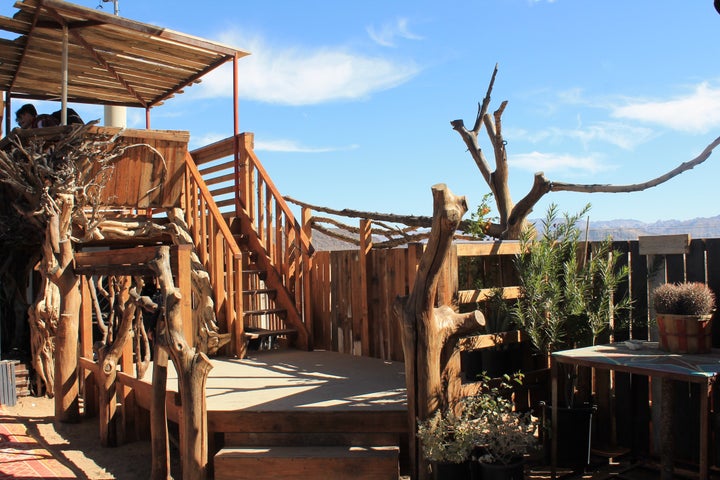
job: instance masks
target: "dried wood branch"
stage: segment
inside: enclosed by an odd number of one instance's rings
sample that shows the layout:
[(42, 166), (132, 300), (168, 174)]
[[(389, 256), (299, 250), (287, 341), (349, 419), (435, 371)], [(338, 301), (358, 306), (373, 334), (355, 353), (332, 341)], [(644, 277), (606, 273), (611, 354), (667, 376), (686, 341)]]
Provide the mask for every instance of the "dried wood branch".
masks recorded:
[[(639, 183), (626, 185), (577, 184), (551, 181), (547, 180), (542, 172), (536, 173), (532, 187), (525, 197), (515, 205), (512, 200), (508, 183), (507, 155), (501, 129), (502, 123), (502, 115), (507, 105), (507, 101), (503, 101), (499, 109), (491, 117), (487, 112), (498, 68), (496, 63), (490, 83), (482, 104), (478, 108), (475, 124), (472, 130), (465, 128), (462, 119), (450, 122), (453, 129), (457, 131), (466, 145), (482, 176), (493, 195), (496, 203), (499, 219), (498, 224), (491, 224), (487, 234), (496, 238), (511, 239), (518, 239), (527, 218), (539, 200), (546, 194), (552, 191), (569, 191), (581, 193), (627, 193), (643, 191), (666, 182), (678, 175), (704, 162), (720, 143), (720, 137), (712, 142), (695, 158), (654, 179)], [(479, 144), (478, 137), (481, 125), (485, 126), (490, 141), (494, 149), (495, 167), (493, 172), (486, 159)]]

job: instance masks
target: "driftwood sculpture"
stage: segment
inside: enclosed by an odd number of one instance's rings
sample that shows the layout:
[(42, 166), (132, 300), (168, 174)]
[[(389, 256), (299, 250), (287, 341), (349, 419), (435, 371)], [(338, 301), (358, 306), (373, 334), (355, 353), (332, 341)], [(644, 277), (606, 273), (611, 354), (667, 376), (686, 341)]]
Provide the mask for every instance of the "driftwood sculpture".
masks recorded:
[[(17, 136), (11, 133), (0, 153), (0, 181), (6, 201), (0, 209), (1, 224), (14, 227), (0, 230), (0, 244), (9, 252), (24, 248), (22, 257), (32, 259), (31, 267), (42, 257), (38, 267), (43, 287), (27, 311), (31, 331), (32, 359), (37, 375), (37, 390), (56, 397), (56, 418), (62, 421), (75, 421), (78, 415), (77, 396), (76, 365), (79, 282), (71, 268), (75, 245), (100, 240), (174, 241), (178, 244), (192, 243), (180, 211), (169, 212), (170, 223), (158, 223), (151, 218), (107, 216), (101, 200), (103, 190), (114, 170), (114, 164), (131, 148), (148, 148), (160, 154), (148, 145), (123, 143), (117, 134), (91, 132), (89, 125), (69, 127), (49, 137)], [(108, 324), (97, 322), (103, 337), (95, 347), (102, 361), (117, 362), (114, 352), (123, 350), (123, 343), (133, 338), (139, 377), (144, 373), (150, 358), (148, 333), (144, 331), (143, 322), (137, 320), (144, 308), (130, 307), (138, 312), (135, 318), (129, 320), (130, 334), (120, 324), (130, 290), (126, 288), (123, 299), (115, 288), (104, 289), (109, 278), (102, 277), (89, 282), (96, 319), (105, 317), (97, 299), (102, 298), (111, 305)], [(207, 273), (195, 255), (192, 275), (195, 336), (187, 341), (211, 355), (229, 341), (229, 335), (221, 335), (214, 314), (214, 303)], [(10, 270), (3, 269), (4, 275), (22, 278)], [(117, 335), (122, 335), (122, 342), (116, 342)], [(105, 378), (99, 385), (113, 381)]]
[[(150, 263), (150, 267), (156, 272), (162, 293), (162, 301), (164, 316), (157, 326), (156, 335), (157, 345), (167, 352), (167, 356), (172, 360), (177, 372), (180, 397), (183, 408), (183, 415), (180, 421), (181, 454), (183, 478), (189, 480), (204, 479), (206, 475), (207, 457), (207, 424), (205, 394), (205, 386), (209, 372), (212, 368), (212, 364), (204, 353), (197, 351), (187, 343), (182, 333), (181, 298), (179, 289), (175, 287), (170, 266), (170, 258), (169, 247), (161, 247), (157, 257)], [(159, 399), (153, 399), (153, 410), (160, 407), (154, 403), (165, 400), (164, 391)], [(153, 468), (162, 471), (162, 466), (154, 463)], [(164, 380), (153, 377), (161, 383)], [(165, 427), (160, 427), (164, 433)]]
[[(451, 246), (454, 232), (467, 210), (466, 198), (455, 196), (443, 183), (432, 187), (434, 203), (432, 229), (427, 246), (421, 258), (414, 286), (409, 296), (398, 298), (394, 307), (394, 313), (400, 319), (402, 327), (410, 432), (416, 432), (416, 422), (427, 418), (439, 408), (447, 408), (447, 398), (442, 380), (442, 373), (458, 337), (479, 330), (485, 323), (483, 314), (479, 311), (462, 314), (457, 313), (448, 305), (434, 306), (440, 271)], [(411, 434), (410, 456), (414, 471), (413, 478), (427, 478), (427, 467), (419, 452), (416, 436)]]

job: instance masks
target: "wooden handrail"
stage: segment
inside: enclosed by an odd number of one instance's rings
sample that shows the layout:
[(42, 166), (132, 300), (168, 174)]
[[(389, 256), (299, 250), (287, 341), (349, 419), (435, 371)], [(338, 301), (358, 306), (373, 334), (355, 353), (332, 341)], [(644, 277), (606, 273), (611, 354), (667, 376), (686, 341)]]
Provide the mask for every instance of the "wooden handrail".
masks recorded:
[(184, 207), (186, 218), (200, 261), (207, 269), (214, 292), (215, 301), (214, 308), (219, 325), (232, 335), (232, 353), (242, 356), (245, 350), (244, 336), (242, 290), (242, 253), (223, 215), (215, 203), (191, 155), (187, 153), (186, 163)]
[[(287, 292), (293, 292), (295, 307), (307, 329), (310, 325), (310, 279), (311, 257), (314, 251), (308, 236), (294, 216), (288, 204), (280, 194), (253, 150), (253, 134), (244, 133), (193, 151), (191, 155), (204, 178), (217, 205), (221, 205), (223, 215), (247, 219), (249, 225), (241, 222), (243, 230), (252, 230), (283, 283)], [(234, 198), (228, 198), (228, 193), (234, 187)], [(229, 209), (230, 205), (236, 205), (235, 213)], [(311, 337), (310, 332), (303, 332), (303, 336)]]

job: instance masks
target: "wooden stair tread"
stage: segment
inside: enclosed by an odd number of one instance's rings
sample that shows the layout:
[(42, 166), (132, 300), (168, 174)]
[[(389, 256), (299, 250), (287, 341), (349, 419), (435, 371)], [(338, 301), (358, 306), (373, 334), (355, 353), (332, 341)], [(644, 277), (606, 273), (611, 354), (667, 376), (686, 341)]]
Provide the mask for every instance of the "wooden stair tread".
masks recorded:
[(297, 330), (292, 328), (288, 329), (284, 329), (274, 330), (254, 328), (246, 327), (244, 334), (246, 338), (253, 339), (257, 339), (269, 336), (282, 335), (289, 335), (296, 334)]
[(397, 456), (399, 452), (399, 446), (269, 446), (265, 447), (226, 447), (221, 450), (215, 455), (216, 461), (218, 457), (244, 457), (267, 458), (327, 458), (356, 457), (390, 457)]
[(285, 309), (281, 308), (275, 308), (271, 309), (248, 310), (243, 312), (243, 315), (248, 316), (257, 315), (270, 314), (274, 314), (285, 313), (286, 311)]
[(290, 480), (303, 480), (319, 478), (351, 478), (355, 480), (397, 480), (399, 476), (399, 447), (395, 446), (362, 447), (336, 446), (327, 447), (319, 446), (300, 446), (272, 447), (229, 447), (221, 449), (214, 457), (214, 480), (238, 480), (242, 479), (265, 480), (275, 480), (279, 478)]
[(251, 289), (243, 290), (242, 294), (249, 294), (247, 295), (254, 294), (261, 294), (276, 293), (276, 289), (266, 288), (260, 288), (258, 289)]

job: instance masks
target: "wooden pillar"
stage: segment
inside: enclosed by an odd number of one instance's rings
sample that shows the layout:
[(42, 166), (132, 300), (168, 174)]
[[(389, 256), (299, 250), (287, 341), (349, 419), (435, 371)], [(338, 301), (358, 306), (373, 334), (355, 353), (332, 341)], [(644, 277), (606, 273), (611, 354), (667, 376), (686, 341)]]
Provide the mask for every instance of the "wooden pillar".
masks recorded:
[(182, 323), (182, 331), (185, 338), (191, 348), (195, 348), (195, 329), (192, 312), (192, 272), (190, 260), (192, 245), (181, 245), (177, 247), (177, 274), (178, 288), (183, 294), (180, 303), (180, 308)]
[[(303, 265), (303, 312), (304, 322), (306, 326), (311, 344), (314, 344), (315, 337), (314, 334), (314, 321), (312, 303), (313, 296), (312, 291), (312, 281), (313, 259), (308, 252), (302, 251)], [(303, 235), (307, 238), (309, 244), (311, 243), (312, 235), (312, 227), (311, 223), (312, 211), (304, 206), (301, 211), (301, 222)]]
[[(360, 312), (357, 328), (353, 328), (353, 334), (354, 338), (353, 347), (354, 353), (366, 356), (370, 356), (370, 344), (368, 294), (369, 285), (368, 278), (368, 273), (369, 255), (373, 247), (372, 230), (372, 221), (365, 219), (361, 219), (360, 224), (359, 275), (359, 287), (357, 291), (359, 296)], [(356, 341), (359, 337), (359, 345), (356, 345)]]
[[(80, 318), (80, 356), (93, 360), (92, 300), (87, 277), (83, 276), (81, 280), (81, 296), (82, 300)], [(84, 411), (83, 413), (85, 417), (94, 417), (97, 413), (97, 392), (93, 372), (87, 369), (81, 369), (81, 377), (83, 381)]]

